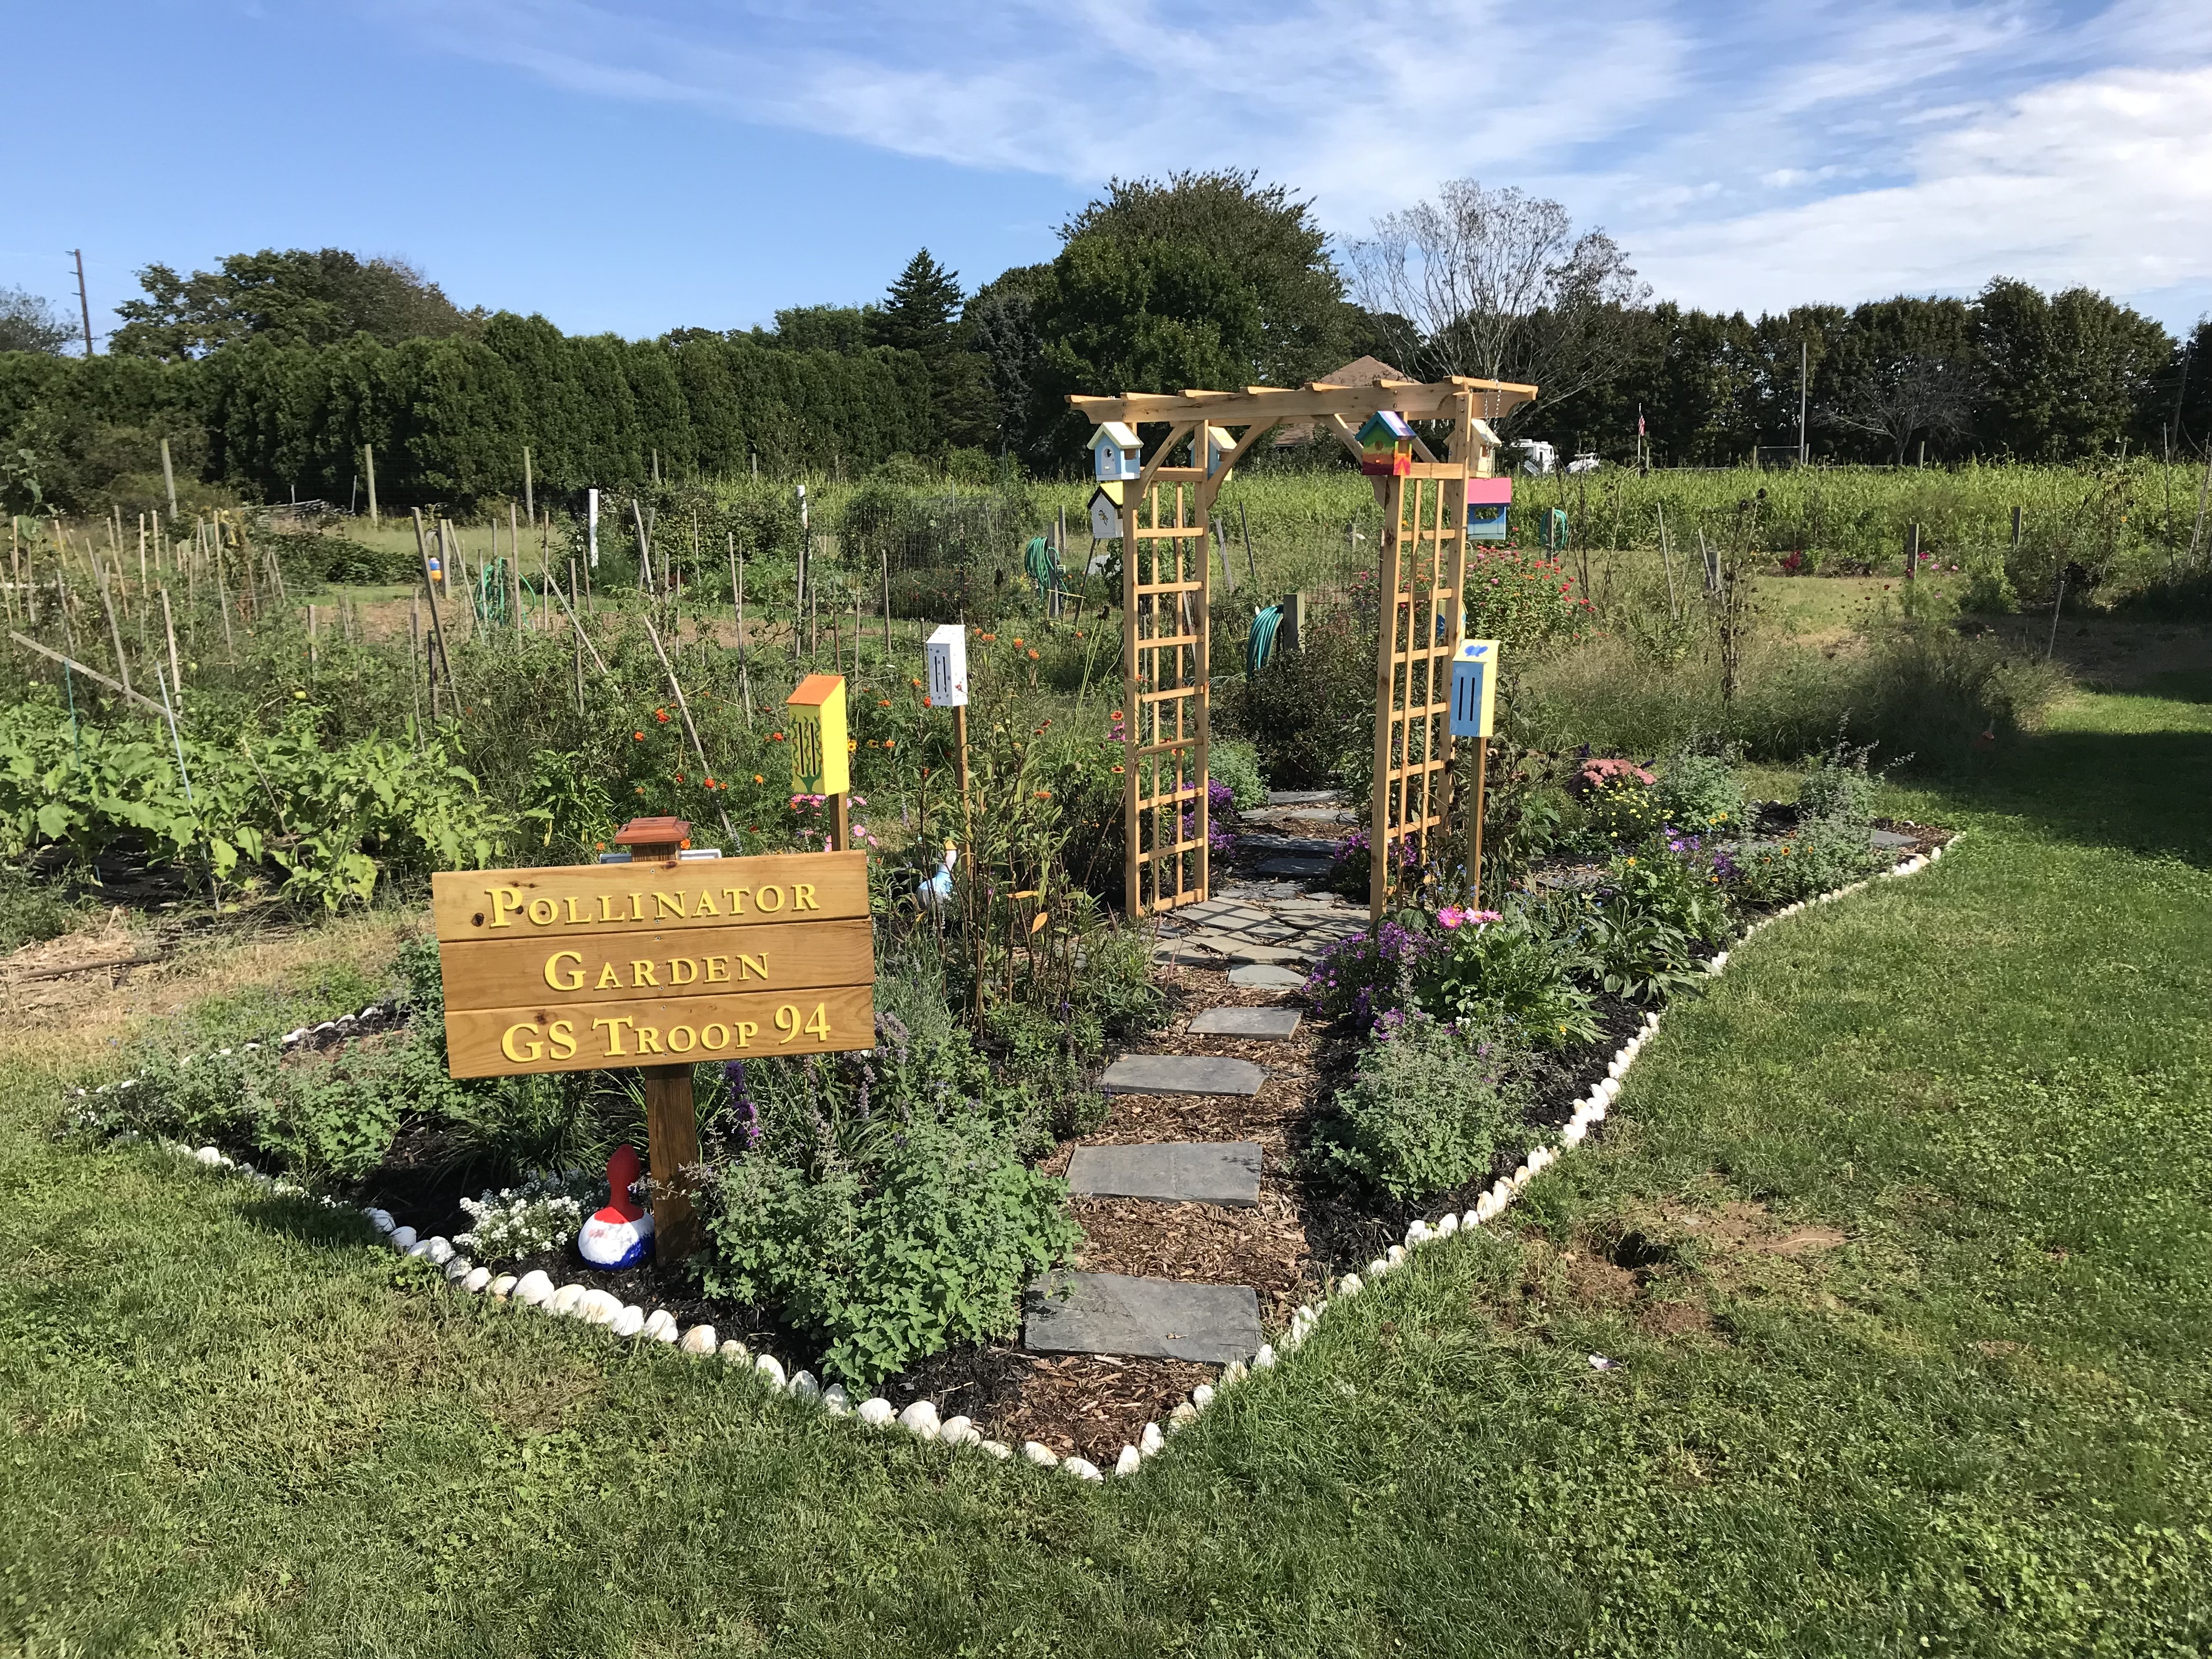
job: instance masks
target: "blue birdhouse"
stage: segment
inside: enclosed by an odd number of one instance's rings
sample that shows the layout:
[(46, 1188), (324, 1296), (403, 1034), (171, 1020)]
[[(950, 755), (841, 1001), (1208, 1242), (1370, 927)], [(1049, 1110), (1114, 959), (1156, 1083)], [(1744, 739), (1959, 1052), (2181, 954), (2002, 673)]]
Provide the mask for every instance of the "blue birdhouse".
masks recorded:
[(1511, 499), (1511, 480), (1510, 477), (1470, 477), (1466, 483), (1467, 536), (1470, 541), (1500, 542), (1507, 538), (1508, 508)]
[(1132, 428), (1122, 422), (1110, 422), (1102, 424), (1094, 434), (1090, 444), (1094, 456), (1094, 475), (1100, 481), (1137, 480), (1142, 471), (1141, 443)]
[(1495, 670), (1498, 656), (1498, 641), (1470, 640), (1462, 641), (1453, 662), (1451, 679), (1450, 728), (1453, 737), (1489, 737), (1492, 731)]

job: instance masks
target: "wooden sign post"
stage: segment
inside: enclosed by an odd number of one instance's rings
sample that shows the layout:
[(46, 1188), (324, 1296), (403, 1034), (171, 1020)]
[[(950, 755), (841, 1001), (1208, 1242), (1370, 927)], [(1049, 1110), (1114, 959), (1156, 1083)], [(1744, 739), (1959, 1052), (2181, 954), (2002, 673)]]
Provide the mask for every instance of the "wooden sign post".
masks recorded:
[(735, 859), (681, 857), (688, 824), (671, 817), (634, 820), (615, 837), (633, 855), (628, 863), (434, 874), (432, 892), (445, 997), (449, 1073), (456, 1079), (641, 1066), (645, 1081), (656, 1245), (662, 1261), (679, 1261), (696, 1244), (696, 1221), (685, 1174), (699, 1162), (690, 1066), (702, 1061), (863, 1049), (874, 1046), (872, 943), (865, 854), (838, 851)]
[(1465, 640), (1461, 642), (1453, 661), (1450, 690), (1450, 729), (1453, 738), (1471, 738), (1475, 741), (1476, 765), (1471, 808), (1468, 815), (1472, 908), (1481, 908), (1481, 854), (1487, 741), (1493, 730), (1495, 684), (1499, 647), (1496, 641)]

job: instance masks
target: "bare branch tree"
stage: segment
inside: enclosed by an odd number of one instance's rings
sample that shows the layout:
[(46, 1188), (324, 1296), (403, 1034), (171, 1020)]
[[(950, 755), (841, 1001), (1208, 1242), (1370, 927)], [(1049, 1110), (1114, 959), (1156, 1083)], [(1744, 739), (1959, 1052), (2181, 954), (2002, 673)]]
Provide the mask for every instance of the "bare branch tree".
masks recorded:
[(1488, 191), (1474, 179), (1444, 182), (1435, 199), (1376, 220), (1375, 237), (1349, 247), (1355, 294), (1389, 334), (1395, 356), (1425, 374), (1460, 374), (1536, 384), (1540, 398), (1517, 412), (1521, 418), (1610, 378), (1625, 367), (1633, 344), (1631, 313), (1650, 302), (1650, 287), (1639, 281), (1620, 246), (1598, 228), (1577, 234), (1564, 205), (1510, 188)]
[(1968, 430), (1983, 383), (1982, 375), (1971, 365), (1916, 351), (1864, 368), (1852, 378), (1843, 392), (1821, 410), (1826, 423), (1881, 435), (1891, 442), (1893, 463), (1902, 465), (1909, 442), (1916, 433), (1932, 438), (1955, 435)]

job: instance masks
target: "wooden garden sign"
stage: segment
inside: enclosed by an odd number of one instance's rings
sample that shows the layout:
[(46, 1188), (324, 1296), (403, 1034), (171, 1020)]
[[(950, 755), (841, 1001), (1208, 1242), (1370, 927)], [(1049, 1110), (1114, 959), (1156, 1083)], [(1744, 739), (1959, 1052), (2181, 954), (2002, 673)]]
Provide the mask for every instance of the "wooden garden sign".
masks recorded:
[(731, 859), (680, 855), (690, 825), (674, 818), (636, 819), (617, 836), (631, 862), (434, 874), (432, 897), (445, 998), (449, 1074), (460, 1079), (639, 1066), (645, 1071), (656, 1234), (671, 1260), (688, 1253), (692, 1228), (690, 1200), (675, 1174), (699, 1161), (690, 1069), (695, 1063), (873, 1048), (873, 958), (866, 854), (848, 850)]

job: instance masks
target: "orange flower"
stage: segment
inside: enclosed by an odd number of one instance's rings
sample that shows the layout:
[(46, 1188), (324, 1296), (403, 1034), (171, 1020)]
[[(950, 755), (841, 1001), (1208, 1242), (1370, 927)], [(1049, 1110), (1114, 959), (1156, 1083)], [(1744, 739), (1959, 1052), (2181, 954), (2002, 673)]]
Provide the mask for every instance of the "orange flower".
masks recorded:
[(634, 732), (634, 740), (642, 742), (645, 738), (645, 733), (641, 730)]
[(888, 708), (891, 706), (890, 699), (884, 698), (878, 700), (878, 707)]
[(679, 783), (685, 781), (685, 775), (683, 772), (679, 771), (674, 774), (674, 781)]
[(603, 841), (595, 842), (595, 851), (605, 851), (606, 843)]
[(910, 687), (916, 689), (921, 688), (923, 684), (922, 680), (917, 678), (910, 678)]
[(705, 787), (709, 790), (716, 789), (718, 786), (715, 781), (709, 776), (703, 781)]
[(933, 700), (929, 696), (925, 696), (923, 702), (925, 708), (933, 707)]
[(1051, 797), (1051, 791), (1039, 789), (1034, 792), (1034, 798), (1039, 800), (1048, 800)]
[(1035, 648), (1031, 648), (1027, 651), (1027, 657), (1033, 661), (1039, 659), (1039, 653)]
[(1019, 648), (1024, 645), (1024, 640), (1018, 635), (1012, 641), (1012, 644)]
[(884, 740), (883, 746), (887, 750), (895, 748), (895, 739), (887, 738)]
[(690, 849), (692, 844), (691, 841), (688, 836), (679, 842), (679, 848)]
[(1109, 718), (1115, 722), (1122, 721), (1126, 717), (1123, 711), (1118, 709), (1113, 711)]
[(1115, 775), (1123, 775), (1126, 771), (1126, 767), (1117, 763), (1110, 769)]
[(663, 708), (655, 710), (657, 720), (662, 723), (665, 723), (669, 720), (670, 716), (666, 709)]
[(785, 741), (785, 737), (783, 733), (778, 732), (770, 733), (772, 741), (780, 742)]

